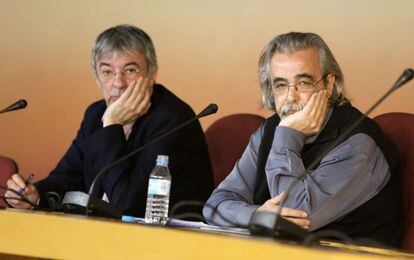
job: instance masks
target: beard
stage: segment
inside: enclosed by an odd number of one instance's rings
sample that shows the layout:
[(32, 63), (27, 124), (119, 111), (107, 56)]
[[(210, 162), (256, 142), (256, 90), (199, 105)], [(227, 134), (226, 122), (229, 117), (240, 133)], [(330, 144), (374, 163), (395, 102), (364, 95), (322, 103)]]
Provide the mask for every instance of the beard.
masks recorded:
[(281, 108), (278, 114), (279, 114), (280, 118), (283, 119), (290, 115), (291, 115), (304, 109), (304, 105), (300, 104), (290, 103), (285, 103)]

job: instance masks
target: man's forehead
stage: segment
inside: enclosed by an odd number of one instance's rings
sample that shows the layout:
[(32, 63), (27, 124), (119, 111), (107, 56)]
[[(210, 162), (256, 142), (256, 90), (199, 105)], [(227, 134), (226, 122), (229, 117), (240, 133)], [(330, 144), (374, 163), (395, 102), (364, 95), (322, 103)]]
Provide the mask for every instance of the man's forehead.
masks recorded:
[(309, 48), (308, 49), (300, 50), (288, 53), (276, 52), (272, 57), (270, 61), (270, 69), (273, 76), (280, 74), (290, 73), (300, 74), (305, 73), (312, 74), (320, 72), (320, 67), (318, 54), (316, 50), (317, 49)]
[(99, 58), (97, 60), (98, 66), (104, 65), (111, 66), (120, 65), (131, 64), (135, 63), (138, 65), (142, 66), (146, 65), (146, 57), (142, 54), (140, 52), (122, 51), (117, 51), (113, 52), (109, 52), (104, 54)]
[(289, 52), (276, 52), (272, 55), (271, 59), (271, 63), (272, 61), (276, 62), (280, 62), (294, 60), (301, 60), (305, 62), (318, 62), (319, 60), (319, 54), (316, 48), (307, 48), (305, 49), (296, 50)]

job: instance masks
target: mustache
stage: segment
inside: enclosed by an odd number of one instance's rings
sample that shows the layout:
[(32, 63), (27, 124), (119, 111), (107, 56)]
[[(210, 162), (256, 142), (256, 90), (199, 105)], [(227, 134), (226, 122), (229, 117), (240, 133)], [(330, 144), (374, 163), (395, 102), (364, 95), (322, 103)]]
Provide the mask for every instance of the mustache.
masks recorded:
[(289, 115), (289, 111), (294, 111), (294, 113), (298, 112), (302, 110), (303, 110), (304, 106), (305, 105), (292, 103), (286, 103), (288, 104), (284, 104), (280, 110), (279, 115), (281, 119), (282, 119), (288, 116)]

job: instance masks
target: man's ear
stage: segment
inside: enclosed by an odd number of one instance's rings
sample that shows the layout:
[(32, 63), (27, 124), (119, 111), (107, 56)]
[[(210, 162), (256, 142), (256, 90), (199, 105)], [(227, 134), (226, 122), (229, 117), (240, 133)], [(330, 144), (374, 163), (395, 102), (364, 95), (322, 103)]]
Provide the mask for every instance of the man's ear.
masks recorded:
[(336, 78), (334, 74), (328, 74), (327, 79), (327, 88), (326, 88), (328, 93), (328, 97), (330, 98), (333, 92), (334, 85), (335, 81)]
[(101, 85), (98, 79), (95, 77), (95, 81), (99, 89), (100, 87), (101, 89)]
[(151, 86), (155, 84), (156, 82), (157, 74), (158, 72), (158, 68), (155, 68), (153, 72), (151, 72), (151, 74), (149, 76), (149, 85), (151, 85)]

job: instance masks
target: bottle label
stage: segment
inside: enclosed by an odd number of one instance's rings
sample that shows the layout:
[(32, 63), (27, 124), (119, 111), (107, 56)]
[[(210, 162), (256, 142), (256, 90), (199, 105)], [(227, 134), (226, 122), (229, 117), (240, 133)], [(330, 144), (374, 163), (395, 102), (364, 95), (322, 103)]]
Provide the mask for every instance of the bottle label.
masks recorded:
[(171, 184), (170, 180), (152, 179), (149, 180), (148, 195), (169, 195), (170, 191), (170, 184)]

